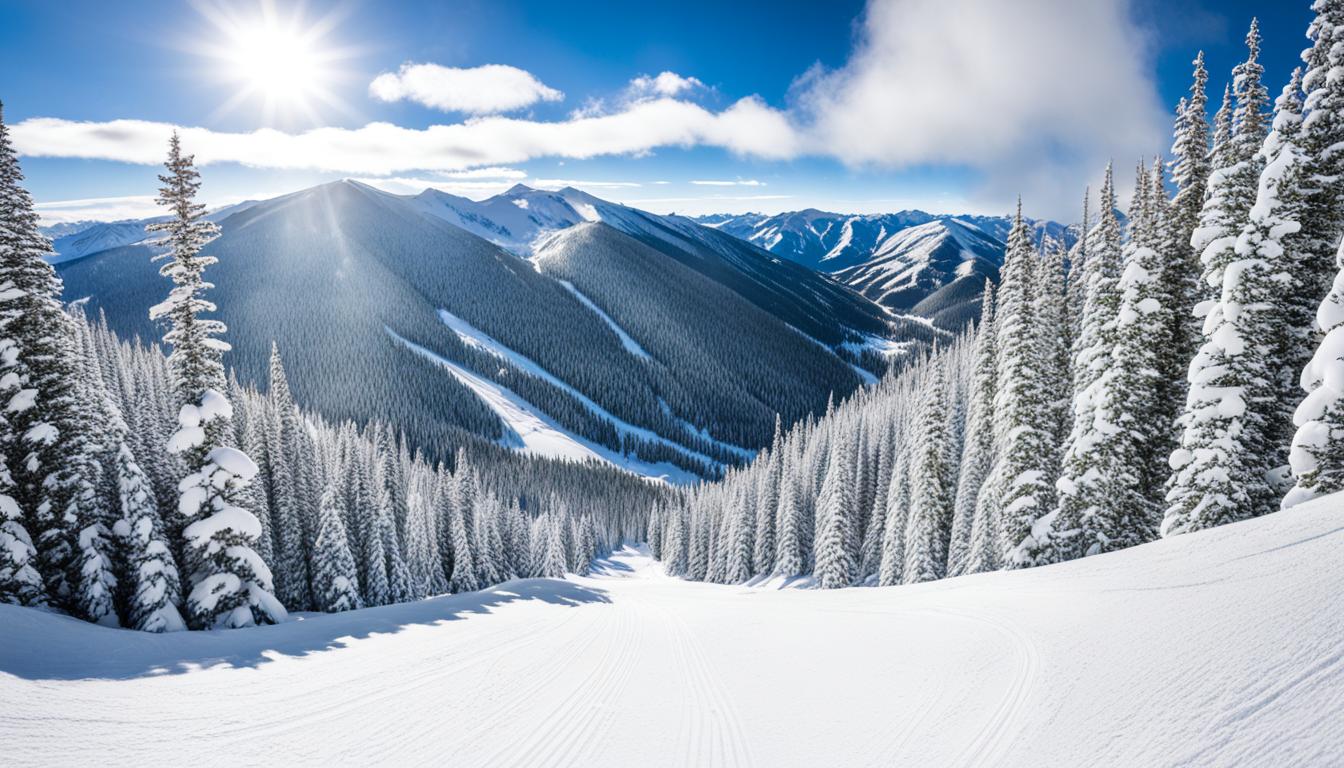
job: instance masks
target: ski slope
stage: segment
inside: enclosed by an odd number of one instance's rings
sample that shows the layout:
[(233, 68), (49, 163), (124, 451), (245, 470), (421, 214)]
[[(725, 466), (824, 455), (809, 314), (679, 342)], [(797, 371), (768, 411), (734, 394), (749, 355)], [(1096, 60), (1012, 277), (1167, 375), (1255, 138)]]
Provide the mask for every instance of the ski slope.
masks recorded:
[[(692, 484), (700, 479), (694, 474), (668, 462), (649, 462), (622, 453), (571, 432), (554, 419), (510, 389), (478, 374), (402, 337), (387, 328), (388, 335), (413, 352), (441, 366), (482, 400), (501, 420), (507, 431), (500, 443), (525, 454), (580, 462), (595, 460), (649, 479), (681, 484)], [(618, 430), (623, 422), (616, 422)]]
[(961, 578), (919, 586), (818, 591), (715, 586), (670, 579), (639, 550), (624, 549), (591, 578), (515, 581), (492, 590), (330, 616), (306, 614), (278, 627), (158, 636), (104, 628), (30, 609), (0, 605), (0, 741), (8, 765), (90, 764), (289, 765), (365, 764), (495, 766), (1056, 766), (1336, 765), (1344, 749), (1344, 615), (1338, 589), (1344, 581), (1344, 497), (1331, 497), (1288, 512), (1060, 566)]

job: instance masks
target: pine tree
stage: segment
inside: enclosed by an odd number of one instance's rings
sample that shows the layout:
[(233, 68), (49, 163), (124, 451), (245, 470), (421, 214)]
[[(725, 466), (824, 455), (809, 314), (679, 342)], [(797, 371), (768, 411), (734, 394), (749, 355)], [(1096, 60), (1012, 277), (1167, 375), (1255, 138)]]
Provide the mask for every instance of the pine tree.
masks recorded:
[(1199, 222), (1210, 173), (1209, 132), (1206, 89), (1208, 77), (1202, 50), (1194, 59), (1194, 71), (1189, 98), (1178, 112), (1170, 167), (1176, 194), (1171, 202), (1167, 225), (1172, 249), (1167, 256), (1163, 283), (1167, 290), (1164, 304), (1170, 308), (1171, 344), (1164, 352), (1161, 370), (1163, 378), (1174, 384), (1173, 395), (1179, 403), (1186, 397), (1186, 378), (1188, 365), (1199, 345), (1201, 326), (1193, 311), (1208, 290), (1200, 286), (1200, 252), (1190, 245)]
[(568, 516), (567, 511), (563, 506), (552, 511), (547, 521), (547, 526), (543, 532), (544, 540), (543, 544), (541, 566), (539, 576), (546, 578), (563, 578), (566, 572), (564, 536), (564, 530), (568, 525)]
[(1106, 550), (1116, 541), (1114, 520), (1121, 515), (1105, 515), (1115, 500), (1110, 495), (1109, 480), (1105, 473), (1112, 460), (1102, 449), (1103, 437), (1113, 430), (1107, 408), (1124, 406), (1107, 403), (1103, 380), (1114, 371), (1114, 354), (1121, 303), (1122, 248), (1120, 226), (1115, 213), (1115, 197), (1112, 168), (1108, 165), (1101, 195), (1101, 211), (1098, 223), (1089, 234), (1089, 263), (1086, 295), (1079, 335), (1074, 347), (1072, 370), (1074, 399), (1073, 424), (1063, 459), (1061, 475), (1057, 483), (1059, 505), (1050, 525), (1050, 561), (1062, 561)]
[(74, 324), (60, 307), (61, 282), (45, 258), (51, 253), (50, 242), (39, 232), (37, 212), (25, 187), (17, 157), (0, 111), (0, 339), (4, 339), (5, 430), (0, 434), (0, 452), (7, 456), (11, 483), (6, 491), (17, 510), (6, 512), (8, 536), (20, 543), (13, 556), (17, 564), (25, 533), (35, 537), (36, 560), (29, 560), (43, 578), (46, 600), (94, 621), (113, 616), (103, 567), (95, 567), (104, 557), (98, 527), (104, 523), (104, 511), (96, 507), (97, 466), (90, 432), (92, 428), (82, 403)]
[(776, 518), (778, 531), (774, 574), (789, 577), (803, 574), (806, 564), (803, 548), (803, 513), (799, 498), (798, 480), (794, 473), (797, 469), (796, 465), (789, 471), (781, 474), (780, 493)]
[(1043, 391), (1041, 376), (1045, 362), (1038, 346), (1037, 321), (1035, 317), (1034, 252), (1030, 232), (1022, 216), (1019, 202), (1005, 257), (996, 315), (997, 385), (995, 408), (995, 430), (1003, 445), (993, 472), (1000, 518), (1000, 545), (1006, 567), (1021, 567), (1038, 564), (1044, 544), (1037, 521), (1047, 515), (1054, 501), (1050, 489), (1054, 471), (1046, 426), (1050, 421), (1049, 394)]
[(320, 522), (313, 560), (313, 579), (318, 608), (326, 612), (333, 613), (361, 608), (362, 604), (355, 562), (349, 547), (347, 533), (342, 519), (340, 494), (335, 484), (329, 484), (323, 494), (320, 505)]
[(269, 482), (268, 496), (272, 504), (271, 517), (274, 526), (278, 596), (287, 606), (306, 607), (314, 604), (310, 583), (307, 549), (307, 539), (302, 522), (302, 515), (293, 463), (296, 458), (297, 410), (292, 400), (280, 353), (273, 343), (270, 358), (270, 397), (273, 415), (266, 425), (267, 456), (270, 464), (266, 478)]
[(944, 454), (946, 436), (943, 418), (947, 407), (943, 369), (936, 361), (931, 361), (919, 412), (918, 435), (911, 475), (911, 502), (906, 534), (905, 563), (903, 571), (904, 584), (941, 579), (946, 573), (952, 506)]
[(905, 560), (906, 529), (909, 516), (910, 491), (909, 476), (910, 446), (905, 444), (897, 452), (887, 497), (887, 507), (878, 582), (880, 586), (892, 586), (902, 583)]
[(1308, 394), (1297, 408), (1294, 419), (1297, 427), (1290, 453), (1291, 470), (1296, 482), (1281, 503), (1285, 509), (1321, 496), (1344, 490), (1344, 242), (1341, 243), (1337, 261), (1339, 269), (1332, 289), (1320, 306), (1316, 318), (1325, 335), (1315, 355), (1303, 371), (1301, 382)]
[(188, 473), (180, 485), (179, 511), (190, 524), (182, 531), (186, 544), (185, 558), (191, 587), (187, 600), (188, 622), (195, 628), (228, 628), (283, 621), (287, 612), (272, 594), (271, 573), (253, 548), (262, 531), (258, 517), (238, 506), (245, 488), (259, 469), (243, 452), (225, 446), (233, 409), (221, 391), (226, 387), (220, 355), (229, 345), (216, 337), (226, 330), (222, 322), (199, 317), (200, 313), (214, 311), (215, 306), (201, 296), (209, 284), (202, 279), (203, 269), (216, 260), (198, 253), (216, 230), (204, 217), (204, 206), (194, 201), (200, 182), (191, 157), (182, 155), (178, 138), (174, 133), (158, 202), (171, 210), (170, 219), (150, 227), (167, 233), (163, 242), (169, 246), (168, 261), (160, 271), (175, 283), (168, 300), (150, 310), (151, 319), (165, 317), (172, 323), (164, 339), (173, 348), (168, 361), (180, 407), (178, 431), (169, 439), (169, 451), (183, 456)]
[(970, 401), (965, 430), (966, 434), (954, 504), (953, 521), (949, 544), (948, 575), (959, 575), (965, 572), (968, 564), (977, 503), (994, 463), (995, 451), (993, 424), (996, 366), (994, 344), (993, 306), (994, 298), (992, 287), (987, 287), (982, 299), (981, 317), (976, 332), (974, 347), (974, 370), (969, 396)]
[(852, 437), (842, 435), (836, 442), (836, 452), (829, 465), (817, 504), (816, 564), (813, 572), (819, 587), (827, 589), (849, 586), (854, 580), (855, 563), (849, 544), (851, 538), (850, 527), (853, 523), (853, 482), (852, 471), (854, 459)]
[(776, 423), (771, 445), (767, 454), (766, 468), (761, 474), (755, 501), (756, 514), (753, 559), (755, 573), (771, 573), (774, 569), (777, 543), (775, 521), (778, 506), (783, 458), (780, 454), (782, 447), (782, 425), (780, 416), (776, 413)]
[(139, 466), (127, 445), (123, 441), (118, 450), (116, 471), (121, 508), (121, 517), (115, 531), (124, 544), (134, 591), (130, 604), (128, 624), (141, 631), (156, 632), (180, 631), (187, 628), (179, 610), (181, 595), (179, 573), (158, 510), (149, 480)]
[[(474, 502), (474, 494), (468, 486), (471, 478), (467, 476), (455, 478), (448, 522), (448, 542), (451, 548), (452, 558), (452, 569), (449, 575), (449, 590), (455, 593), (476, 591), (480, 586), (477, 580), (475, 560), (472, 544), (472, 538), (468, 532), (466, 520), (468, 509)], [(459, 474), (466, 475), (464, 467)]]

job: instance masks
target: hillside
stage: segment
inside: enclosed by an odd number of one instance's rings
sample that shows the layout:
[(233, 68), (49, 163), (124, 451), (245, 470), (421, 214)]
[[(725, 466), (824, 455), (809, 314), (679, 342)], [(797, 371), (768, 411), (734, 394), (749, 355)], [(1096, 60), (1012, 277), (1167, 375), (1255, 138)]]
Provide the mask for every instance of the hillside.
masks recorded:
[(283, 625), (256, 629), (152, 635), (109, 629), (30, 609), (0, 604), (0, 700), (22, 704), (0, 710), (7, 759), (18, 765), (68, 764), (139, 765), (147, 755), (171, 754), (176, 762), (322, 765), (332, 761), (536, 766), (673, 765), (1073, 765), (1121, 766), (1326, 765), (1344, 750), (1344, 660), (1338, 647), (1344, 624), (1336, 599), (1344, 568), (1339, 495), (1283, 513), (1056, 566), (980, 575), (915, 586), (817, 591), (715, 586), (666, 578), (657, 564), (635, 550), (620, 551), (594, 577), (510, 582), (492, 590), (333, 615), (305, 614)]
[[(830, 394), (846, 395), (872, 375), (854, 369), (868, 339), (887, 340), (880, 308), (828, 279), (794, 280), (792, 265), (781, 270), (766, 253), (697, 225), (685, 225), (708, 234), (703, 242), (648, 226), (639, 240), (606, 226), (605, 230), (640, 248), (646, 263), (669, 264), (677, 281), (703, 287), (695, 292), (641, 288), (645, 310), (676, 321), (658, 326), (613, 323), (600, 287), (576, 291), (530, 263), (461, 227), (422, 211), (423, 200), (392, 196), (353, 182), (337, 182), (235, 210), (221, 219), (222, 234), (206, 250), (220, 260), (209, 272), (234, 351), (229, 360), (243, 381), (264, 384), (272, 339), (282, 349), (298, 402), (332, 419), (384, 419), (409, 432), (417, 444), (444, 455), (472, 434), (516, 448), (528, 445), (517, 432), (548, 424), (547, 455), (612, 457), (635, 452), (643, 462), (612, 462), (646, 469), (645, 474), (691, 477), (742, 459), (771, 438), (776, 412), (790, 422), (822, 410)], [(167, 292), (148, 245), (142, 243), (109, 249), (59, 263), (67, 300), (86, 299), (90, 313), (105, 312), (112, 327), (124, 336), (159, 337), (146, 312)], [(630, 345), (665, 351), (703, 312), (704, 296), (712, 296), (720, 322), (714, 342), (725, 350), (709, 362), (633, 354)], [(734, 398), (720, 395), (757, 375), (771, 382)], [(601, 280), (620, 282), (637, 275), (613, 268)], [(476, 332), (496, 342), (490, 349), (472, 341)], [(708, 253), (717, 238), (722, 252)]]

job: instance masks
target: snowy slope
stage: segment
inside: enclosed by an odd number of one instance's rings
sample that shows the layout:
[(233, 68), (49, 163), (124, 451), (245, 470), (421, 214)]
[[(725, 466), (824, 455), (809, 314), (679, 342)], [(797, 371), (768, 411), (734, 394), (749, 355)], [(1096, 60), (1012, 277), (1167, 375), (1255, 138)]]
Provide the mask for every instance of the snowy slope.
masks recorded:
[(278, 627), (156, 636), (113, 630), (29, 609), (0, 605), (0, 740), (9, 765), (141, 765), (148, 759), (190, 765), (424, 764), (514, 766), (849, 766), (853, 765), (1128, 766), (1331, 765), (1344, 753), (1344, 617), (1337, 600), (1344, 573), (1344, 497), (1334, 496), (1283, 513), (1059, 566), (954, 579), (911, 587), (781, 591), (690, 583), (663, 577), (657, 565), (633, 550), (618, 554), (596, 578), (515, 581), (483, 592), (328, 616), (308, 614)]
[[(415, 353), (443, 367), (491, 408), (508, 428), (500, 444), (526, 454), (578, 462), (599, 461), (647, 478), (682, 484), (694, 483), (699, 479), (696, 475), (668, 463), (650, 463), (618, 452), (577, 435), (562, 426), (552, 418), (508, 388), (407, 340), (388, 330), (389, 335)], [(643, 434), (653, 434), (616, 421), (619, 427)], [(666, 441), (675, 450), (686, 450)]]

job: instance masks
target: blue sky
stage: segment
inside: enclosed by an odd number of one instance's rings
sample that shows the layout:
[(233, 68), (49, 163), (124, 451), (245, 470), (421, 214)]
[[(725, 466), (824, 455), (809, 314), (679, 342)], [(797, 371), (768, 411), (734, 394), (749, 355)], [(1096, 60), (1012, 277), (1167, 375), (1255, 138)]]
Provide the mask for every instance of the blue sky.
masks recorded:
[[(32, 191), (49, 219), (138, 213), (153, 193), (163, 131), (185, 126), (184, 139), (203, 161), (204, 197), (214, 203), (277, 194), (349, 175), (401, 192), (427, 183), (479, 199), (519, 181), (544, 186), (571, 181), (597, 195), (660, 211), (774, 211), (813, 207), (865, 212), (917, 207), (940, 211), (1003, 212), (1019, 191), (1036, 214), (1064, 219), (1109, 156), (1130, 168), (1140, 155), (1168, 149), (1169, 109), (1186, 90), (1194, 51), (1206, 50), (1215, 102), (1230, 69), (1244, 54), (1242, 39), (1251, 16), (1260, 16), (1269, 89), (1276, 94), (1304, 46), (1309, 2), (1067, 0), (877, 0), (873, 2), (460, 2), (119, 2), (0, 0), (0, 91)], [(261, 73), (244, 61), (247, 49), (281, 45), (299, 50), (270, 62), (289, 74)], [(306, 132), (330, 128), (324, 140)]]

